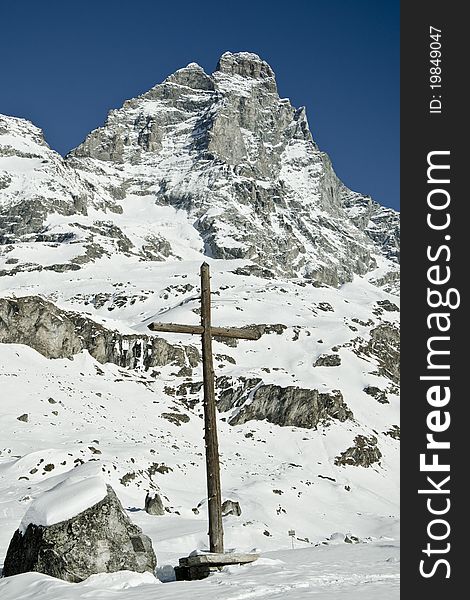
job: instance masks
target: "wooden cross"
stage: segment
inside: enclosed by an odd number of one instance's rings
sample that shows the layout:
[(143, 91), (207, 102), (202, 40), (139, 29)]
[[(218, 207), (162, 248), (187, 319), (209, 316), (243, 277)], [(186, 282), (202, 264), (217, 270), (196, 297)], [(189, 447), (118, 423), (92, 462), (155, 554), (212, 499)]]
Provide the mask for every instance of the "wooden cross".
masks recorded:
[(204, 416), (207, 484), (208, 502), (210, 551), (216, 553), (224, 553), (219, 455), (216, 416), (215, 387), (212, 348), (212, 336), (252, 340), (259, 339), (260, 333), (254, 329), (242, 328), (211, 327), (210, 271), (208, 263), (203, 263), (200, 268), (201, 284), (201, 325), (197, 326), (166, 323), (153, 323), (148, 326), (152, 331), (197, 334), (202, 336), (203, 387), (204, 391)]

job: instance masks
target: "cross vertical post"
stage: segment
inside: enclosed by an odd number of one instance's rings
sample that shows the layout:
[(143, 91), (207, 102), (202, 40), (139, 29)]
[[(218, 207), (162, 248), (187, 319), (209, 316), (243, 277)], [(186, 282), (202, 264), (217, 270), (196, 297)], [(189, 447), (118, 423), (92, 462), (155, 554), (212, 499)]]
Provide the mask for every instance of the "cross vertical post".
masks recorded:
[(210, 271), (209, 266), (206, 262), (201, 265), (200, 271), (201, 283), (201, 325), (193, 325), (153, 322), (148, 325), (149, 329), (156, 332), (166, 332), (201, 335), (202, 341), (202, 353), (203, 373), (205, 442), (209, 529), (210, 552), (220, 554), (224, 553), (222, 514), (220, 471), (216, 414), (215, 383), (212, 349), (212, 340), (213, 336), (235, 339), (258, 340), (261, 332), (253, 327), (238, 328), (234, 327), (212, 327), (211, 320), (211, 304)]
[(204, 403), (206, 466), (208, 501), (210, 551), (216, 553), (224, 553), (221, 496), (220, 469), (219, 459), (216, 414), (215, 389), (212, 349), (211, 309), (210, 272), (208, 263), (203, 263), (200, 270), (201, 280), (201, 325), (203, 329), (202, 334), (202, 348)]

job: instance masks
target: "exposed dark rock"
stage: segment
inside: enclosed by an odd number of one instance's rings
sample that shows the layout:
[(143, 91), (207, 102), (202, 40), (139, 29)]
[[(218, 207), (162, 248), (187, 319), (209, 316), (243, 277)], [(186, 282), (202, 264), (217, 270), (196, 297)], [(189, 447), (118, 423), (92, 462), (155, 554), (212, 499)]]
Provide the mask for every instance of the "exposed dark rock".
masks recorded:
[(370, 339), (367, 343), (359, 345), (356, 351), (359, 356), (364, 355), (375, 358), (377, 360), (379, 368), (376, 374), (383, 376), (391, 380), (394, 384), (399, 384), (400, 378), (400, 333), (398, 327), (391, 323), (383, 323), (370, 331)]
[(245, 328), (247, 329), (254, 330), (258, 332), (260, 336), (262, 335), (274, 333), (280, 335), (287, 329), (287, 325), (276, 323), (278, 324), (262, 324), (250, 325)]
[(332, 367), (341, 366), (341, 357), (337, 354), (332, 354), (326, 355), (322, 355), (315, 361), (314, 366), (317, 367), (321, 366)]
[(393, 438), (393, 439), (400, 440), (400, 427), (396, 425), (392, 425), (386, 432), (383, 433), (386, 435)]
[(357, 435), (354, 440), (354, 446), (350, 447), (339, 456), (335, 458), (335, 465), (342, 466), (350, 465), (353, 466), (368, 467), (380, 461), (382, 455), (377, 445), (377, 438), (374, 436), (367, 437), (362, 435)]
[(379, 305), (383, 310), (391, 312), (399, 312), (399, 307), (395, 304), (391, 302), (387, 299), (381, 301), (377, 301), (377, 305)]
[(160, 516), (165, 514), (165, 509), (160, 495), (155, 492), (147, 493), (145, 500), (145, 510), (148, 514)]
[(166, 474), (174, 470), (170, 467), (169, 467), (163, 463), (159, 464), (158, 463), (154, 463), (148, 468), (147, 472), (150, 478), (152, 478), (155, 473), (164, 474)]
[(360, 543), (361, 539), (356, 536), (352, 535), (346, 535), (344, 541), (345, 543), (354, 544)]
[(215, 357), (214, 358), (222, 363), (227, 362), (231, 364), (236, 364), (236, 360), (232, 357), (228, 355), (222, 354), (217, 354), (213, 356)]
[(379, 403), (384, 404), (388, 404), (389, 402), (386, 392), (377, 387), (373, 386), (368, 386), (363, 389), (363, 390), (366, 394), (371, 396), (375, 398)]
[(192, 367), (188, 366), (183, 366), (178, 370), (177, 375), (179, 377), (191, 377), (192, 375)]
[(330, 303), (326, 302), (321, 302), (316, 305), (318, 309), (319, 309), (325, 312), (334, 312), (334, 310)]
[(96, 573), (128, 570), (142, 573), (146, 571), (153, 573), (156, 566), (156, 559), (150, 538), (144, 535), (141, 529), (132, 523), (124, 511), (120, 502), (109, 485), (108, 492), (105, 498), (73, 518), (50, 526), (29, 525), (23, 534), (17, 529), (10, 543), (5, 560), (3, 574), (6, 577), (30, 571), (38, 572), (71, 582), (79, 582)]
[(322, 479), (328, 480), (334, 482), (336, 482), (336, 479), (334, 478), (332, 478), (328, 476), (326, 476), (319, 474), (318, 477)]
[(240, 505), (238, 501), (226, 500), (222, 503), (222, 515), (223, 517), (231, 515), (236, 516), (240, 516), (242, 513)]
[(0, 298), (0, 342), (24, 344), (33, 348), (48, 358), (69, 358), (85, 349), (100, 363), (110, 362), (124, 367), (136, 368), (140, 366), (145, 369), (155, 366), (174, 364), (183, 367), (187, 365), (196, 366), (199, 361), (199, 351), (192, 346), (173, 345), (160, 338), (146, 335), (126, 335), (108, 329), (84, 315), (60, 309), (53, 304), (39, 297), (31, 296), (16, 298)]
[(137, 477), (137, 474), (134, 472), (129, 472), (122, 476), (119, 481), (120, 481), (121, 485), (126, 486)]
[(198, 394), (203, 386), (203, 381), (187, 381), (178, 386), (176, 391), (179, 396), (184, 396)]
[(241, 266), (231, 272), (237, 275), (251, 276), (255, 276), (266, 279), (272, 279), (275, 277), (275, 273), (272, 270), (264, 268), (262, 266), (254, 265), (243, 267)]
[(236, 425), (252, 420), (266, 420), (276, 425), (315, 428), (320, 424), (324, 424), (331, 419), (342, 421), (353, 418), (353, 414), (346, 404), (340, 391), (336, 389), (329, 393), (321, 393), (313, 389), (304, 389), (292, 386), (284, 387), (271, 384), (263, 384), (262, 380), (257, 378), (250, 379), (240, 378), (236, 380), (222, 376), (217, 381), (219, 391), (218, 398), (218, 408), (222, 412), (237, 408), (229, 419), (229, 424)]
[(24, 422), (28, 422), (29, 420), (29, 415), (26, 413), (25, 413), (16, 418), (18, 419), (17, 420)]
[(176, 413), (163, 413), (162, 412), (161, 417), (178, 426), (179, 426), (183, 423), (187, 423), (190, 419), (188, 415), (184, 414)]

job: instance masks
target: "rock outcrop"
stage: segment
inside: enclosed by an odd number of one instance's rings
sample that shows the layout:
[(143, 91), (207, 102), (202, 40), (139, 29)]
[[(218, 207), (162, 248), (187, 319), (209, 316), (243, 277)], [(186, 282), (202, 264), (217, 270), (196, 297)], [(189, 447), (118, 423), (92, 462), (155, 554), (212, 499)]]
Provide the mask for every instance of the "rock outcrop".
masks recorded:
[(341, 365), (341, 357), (337, 354), (326, 354), (321, 356), (315, 361), (314, 366), (317, 367), (335, 367)]
[(6, 577), (30, 571), (35, 571), (71, 582), (79, 582), (97, 573), (125, 570), (154, 573), (156, 566), (156, 559), (150, 539), (142, 533), (141, 529), (130, 521), (112, 488), (108, 485), (106, 498), (71, 519), (48, 526), (29, 524), (24, 532), (17, 530), (10, 543), (5, 560), (3, 574)]
[(378, 364), (377, 374), (390, 379), (393, 383), (398, 385), (400, 381), (400, 333), (398, 327), (391, 323), (385, 322), (370, 330), (370, 338), (368, 342), (364, 343), (360, 340), (357, 351), (359, 356), (366, 356), (374, 358)]
[(242, 424), (251, 420), (266, 420), (277, 425), (313, 428), (332, 419), (343, 421), (353, 418), (353, 414), (346, 404), (340, 391), (336, 389), (329, 393), (321, 393), (313, 389), (304, 389), (292, 386), (284, 387), (277, 385), (263, 383), (261, 379), (247, 379), (241, 378), (234, 380), (222, 377), (217, 380), (219, 390), (218, 407), (221, 412), (233, 410), (227, 421), (232, 425)]
[(378, 402), (382, 404), (386, 404), (390, 402), (388, 400), (386, 391), (379, 388), (375, 386), (366, 386), (363, 391), (368, 395), (374, 397)]
[(371, 436), (357, 435), (354, 440), (354, 445), (343, 452), (335, 459), (335, 465), (340, 466), (351, 466), (370, 467), (371, 465), (380, 461), (382, 454), (377, 445), (378, 440), (376, 436)]
[(151, 367), (172, 364), (182, 367), (195, 367), (199, 361), (199, 351), (193, 346), (172, 345), (160, 338), (144, 335), (127, 335), (108, 329), (95, 321), (81, 314), (63, 310), (46, 300), (36, 296), (15, 298), (0, 298), (0, 343), (27, 344), (48, 358), (69, 358), (85, 349), (100, 363), (112, 363), (125, 367), (147, 369)]

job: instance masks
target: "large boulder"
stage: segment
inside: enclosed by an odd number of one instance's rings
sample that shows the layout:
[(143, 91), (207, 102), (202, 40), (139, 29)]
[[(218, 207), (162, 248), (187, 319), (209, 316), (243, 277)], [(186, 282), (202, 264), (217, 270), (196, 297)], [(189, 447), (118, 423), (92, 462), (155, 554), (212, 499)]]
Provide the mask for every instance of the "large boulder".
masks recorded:
[[(32, 503), (19, 528), (14, 534), (9, 546), (4, 565), (3, 575), (6, 577), (30, 571), (40, 572), (70, 582), (80, 582), (93, 574), (126, 570), (142, 573), (147, 571), (154, 573), (156, 566), (156, 558), (150, 538), (143, 534), (141, 529), (131, 522), (112, 488), (103, 484), (93, 485), (92, 494), (102, 495), (100, 490), (104, 491), (104, 497), (78, 514), (68, 519), (48, 525), (42, 523), (55, 519), (50, 516), (64, 510), (63, 506), (54, 507), (68, 492), (75, 502), (80, 502), (90, 491), (75, 483), (67, 485), (63, 482), (51, 490), (45, 493)], [(37, 522), (27, 522), (34, 518)]]
[(242, 512), (239, 502), (228, 499), (223, 502), (222, 507), (222, 517), (229, 516), (240, 516)]
[(153, 491), (148, 493), (147, 494), (145, 500), (145, 510), (148, 514), (153, 515), (161, 516), (165, 514), (165, 509), (160, 495), (157, 492)]

